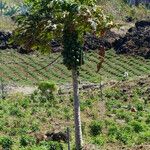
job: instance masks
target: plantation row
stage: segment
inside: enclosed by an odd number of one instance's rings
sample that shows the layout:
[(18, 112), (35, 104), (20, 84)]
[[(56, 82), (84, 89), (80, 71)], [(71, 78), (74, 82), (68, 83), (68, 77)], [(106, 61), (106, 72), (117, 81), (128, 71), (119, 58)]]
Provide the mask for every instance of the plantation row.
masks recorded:
[[(49, 63), (53, 61), (60, 54), (54, 54), (50, 55), (50, 58), (45, 56), (41, 56), (37, 57), (36, 55), (22, 55), (15, 52), (2, 52), (1, 50), (0, 55), (0, 76), (4, 82), (18, 82), (32, 84), (36, 83), (42, 80), (53, 80), (57, 82), (58, 83), (62, 83), (71, 81), (71, 74), (67, 69), (67, 68), (63, 66), (61, 57), (52, 65), (47, 67), (46, 67)], [(85, 54), (85, 66), (84, 64), (81, 68), (80, 76), (81, 74), (80, 80), (83, 81), (88, 82), (86, 81), (93, 82), (99, 82), (101, 73), (103, 80), (117, 79), (118, 80), (122, 79), (123, 77), (124, 72), (128, 72), (129, 74), (129, 78), (130, 78), (143, 75), (150, 74), (150, 70), (149, 68), (150, 64), (150, 60), (146, 60), (140, 57), (136, 57), (120, 55), (116, 55), (114, 51), (110, 50), (111, 51), (107, 51), (106, 58), (100, 73), (96, 74), (96, 67), (99, 61), (98, 57), (99, 57), (97, 53), (93, 53), (93, 52)]]

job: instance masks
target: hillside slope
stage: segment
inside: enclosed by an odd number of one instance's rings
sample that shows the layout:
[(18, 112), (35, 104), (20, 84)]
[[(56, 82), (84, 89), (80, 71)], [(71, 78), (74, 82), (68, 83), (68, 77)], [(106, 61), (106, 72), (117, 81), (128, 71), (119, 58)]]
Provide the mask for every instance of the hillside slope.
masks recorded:
[[(69, 71), (67, 69), (62, 63), (62, 59), (60, 57), (53, 65), (49, 66), (46, 66), (55, 59), (60, 54), (51, 54), (50, 57), (44, 56), (41, 55), (37, 57), (36, 55), (22, 55), (16, 52), (12, 51), (8, 50), (10, 51), (0, 51), (0, 76), (4, 82), (17, 83), (35, 84), (42, 80), (53, 80), (58, 83), (60, 84), (62, 83), (71, 82), (71, 75)], [(85, 63), (86, 64), (81, 67), (80, 78), (81, 82), (88, 82), (99, 83), (100, 81), (101, 76), (104, 81), (111, 80), (119, 80), (123, 79), (124, 72), (128, 72), (129, 74), (129, 78), (134, 78), (138, 76), (146, 75), (150, 75), (150, 70), (149, 68), (150, 64), (150, 60), (146, 60), (140, 57), (134, 57), (126, 55), (118, 55), (112, 50), (110, 50), (106, 52), (106, 58), (102, 68), (99, 73), (96, 73), (96, 67), (99, 61), (98, 54), (95, 52), (90, 52), (86, 54), (85, 55)]]

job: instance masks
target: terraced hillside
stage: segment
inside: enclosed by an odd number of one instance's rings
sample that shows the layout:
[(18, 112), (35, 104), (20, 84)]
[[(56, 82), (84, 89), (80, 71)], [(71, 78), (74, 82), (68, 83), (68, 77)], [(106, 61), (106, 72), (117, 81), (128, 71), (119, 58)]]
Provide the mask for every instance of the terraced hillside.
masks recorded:
[[(69, 71), (67, 69), (62, 63), (62, 59), (60, 58), (53, 64), (50, 66), (46, 67), (49, 63), (54, 61), (59, 55), (60, 54), (51, 54), (50, 57), (42, 56), (41, 54), (38, 58), (36, 55), (22, 55), (16, 52), (12, 51), (0, 51), (0, 77), (1, 77), (3, 81), (11, 83), (15, 82), (16, 83), (20, 83), (33, 84), (37, 83), (41, 80), (53, 80), (60, 84), (61, 83), (70, 82), (71, 80), (71, 75)], [(96, 74), (96, 68), (98, 61), (99, 63), (98, 55), (96, 52), (92, 52), (85, 54), (86, 61), (85, 65), (82, 66), (80, 74), (80, 78), (81, 82), (91, 82), (98, 83), (100, 80), (101, 75), (104, 81), (111, 80), (116, 79), (114, 80), (119, 80), (123, 78), (124, 71), (129, 73), (129, 78), (132, 78), (138, 76), (146, 75), (150, 74), (150, 60), (146, 60), (140, 57), (136, 57), (124, 55), (116, 55), (114, 51), (110, 50), (111, 51), (107, 51), (106, 58), (100, 73)]]

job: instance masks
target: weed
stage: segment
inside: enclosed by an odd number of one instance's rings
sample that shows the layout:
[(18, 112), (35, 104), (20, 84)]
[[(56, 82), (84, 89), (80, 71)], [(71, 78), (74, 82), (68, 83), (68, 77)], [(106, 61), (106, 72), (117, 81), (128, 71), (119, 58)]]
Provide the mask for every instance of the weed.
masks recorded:
[(89, 127), (90, 129), (90, 131), (91, 135), (96, 136), (102, 133), (103, 122), (99, 121), (92, 121)]
[(100, 135), (92, 138), (93, 144), (99, 145), (102, 146), (106, 143), (106, 138), (104, 136)]
[(48, 149), (46, 150), (63, 150), (63, 145), (60, 143), (52, 141), (48, 141), (50, 142), (41, 142), (40, 145), (44, 146)]
[(11, 138), (9, 137), (0, 137), (0, 145), (2, 145), (2, 148), (5, 150), (10, 150), (13, 144), (13, 142)]
[(20, 141), (20, 145), (24, 147), (29, 146), (30, 144), (30, 146), (35, 144), (36, 142), (35, 138), (31, 136), (25, 135), (27, 136), (21, 136)]

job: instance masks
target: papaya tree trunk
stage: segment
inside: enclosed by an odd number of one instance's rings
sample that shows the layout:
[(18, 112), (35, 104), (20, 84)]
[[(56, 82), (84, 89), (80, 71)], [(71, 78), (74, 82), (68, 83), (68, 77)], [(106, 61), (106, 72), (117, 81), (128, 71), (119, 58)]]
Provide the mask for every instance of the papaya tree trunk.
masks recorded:
[(78, 83), (78, 74), (77, 69), (72, 69), (72, 73), (73, 85), (73, 89), (74, 105), (74, 115), (75, 131), (75, 136), (76, 150), (80, 150), (82, 146), (83, 143), (82, 138), (81, 122), (80, 113), (80, 107), (79, 96), (78, 92), (79, 94)]

